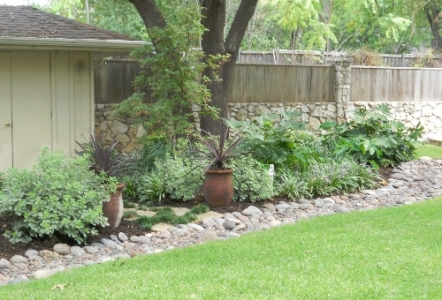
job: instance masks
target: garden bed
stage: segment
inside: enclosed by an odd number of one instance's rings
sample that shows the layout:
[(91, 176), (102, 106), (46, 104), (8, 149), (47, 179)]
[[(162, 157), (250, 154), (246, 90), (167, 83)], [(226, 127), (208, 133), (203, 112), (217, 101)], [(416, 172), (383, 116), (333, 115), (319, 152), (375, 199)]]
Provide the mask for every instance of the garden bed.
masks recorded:
[[(32, 249), (38, 251), (46, 249), (50, 251), (56, 243), (66, 243), (71, 246), (76, 245), (75, 241), (66, 238), (66, 237), (56, 235), (50, 238), (40, 239), (35, 239), (31, 242), (27, 244), (23, 243), (18, 243), (14, 244), (4, 237), (3, 234), (7, 229), (11, 229), (13, 225), (13, 218), (4, 215), (0, 217), (0, 258), (6, 258), (8, 259), (15, 255), (23, 255), (27, 250)], [(103, 238), (109, 238), (110, 235), (116, 235), (120, 232), (124, 232), (127, 236), (142, 235), (151, 231), (149, 231), (142, 228), (133, 221), (127, 220), (122, 220), (119, 227), (115, 229), (100, 229), (98, 235), (89, 238), (86, 244), (90, 244), (95, 241), (99, 241)], [(232, 202), (228, 207), (214, 208), (210, 210), (220, 213), (239, 211), (239, 212), (251, 205), (261, 208), (266, 204), (271, 203), (276, 204), (282, 201), (290, 201), (290, 199), (283, 197), (273, 197), (272, 199), (265, 201), (250, 203), (252, 202)], [(170, 207), (182, 207), (191, 208), (204, 203), (203, 199), (200, 197), (194, 200), (182, 202), (167, 200), (162, 201), (161, 206)], [(392, 168), (382, 168), (378, 171), (384, 179), (388, 179), (391, 173)]]

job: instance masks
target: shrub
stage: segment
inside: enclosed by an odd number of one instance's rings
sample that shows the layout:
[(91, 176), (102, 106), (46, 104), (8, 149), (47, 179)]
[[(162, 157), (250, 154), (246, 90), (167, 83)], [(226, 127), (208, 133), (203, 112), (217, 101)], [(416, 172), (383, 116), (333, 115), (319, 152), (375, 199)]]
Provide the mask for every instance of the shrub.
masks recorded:
[(298, 131), (306, 126), (299, 121), (301, 113), (297, 111), (264, 115), (258, 117), (252, 121), (242, 121), (230, 120), (226, 122), (232, 129), (241, 131), (245, 135), (244, 142), (242, 146), (242, 150), (253, 153), (254, 158), (264, 164), (273, 164), (276, 169), (283, 168), (294, 164), (299, 160), (294, 150), (299, 142), (300, 144), (301, 137), (306, 137)]
[(155, 167), (152, 171), (141, 176), (138, 192), (140, 196), (140, 200), (157, 201), (160, 203), (164, 197), (168, 197), (172, 199), (187, 201), (193, 199), (195, 195), (200, 189), (203, 183), (203, 176), (202, 172), (203, 166), (196, 163), (194, 161), (179, 157), (175, 158), (169, 156), (154, 163)]
[(89, 235), (96, 235), (97, 231), (95, 227), (99, 225), (106, 226), (106, 219), (102, 214), (102, 203), (116, 187), (115, 179), (107, 178), (105, 174), (96, 175), (89, 169), (90, 165), (87, 156), (76, 158), (66, 158), (62, 152), (52, 152), (47, 149), (43, 149), (42, 153), (36, 164), (29, 169), (9, 169), (3, 176), (3, 185), (0, 194), (0, 214), (4, 212), (14, 215), (15, 221), (12, 231), (6, 231), (5, 236), (12, 242), (30, 242), (32, 238), (50, 236), (56, 233), (70, 237), (78, 243), (83, 243)]
[(230, 166), (234, 169), (233, 176), (234, 193), (233, 200), (236, 201), (244, 201), (249, 200), (252, 202), (268, 199), (274, 195), (273, 181), (264, 165), (263, 165), (250, 156), (241, 156), (232, 160)]
[(308, 171), (304, 172), (286, 171), (277, 177), (277, 189), (279, 194), (294, 199), (305, 197), (310, 198), (316, 196), (326, 196), (341, 193), (347, 193), (373, 188), (379, 185), (380, 176), (369, 167), (364, 165), (359, 164), (353, 160), (347, 159), (340, 161), (336, 161), (329, 158), (326, 162), (316, 163), (312, 163)]
[(338, 125), (336, 122), (326, 122), (322, 124), (320, 128), (330, 131), (323, 137), (323, 143), (332, 149), (337, 156), (351, 155), (358, 161), (364, 163), (371, 163), (374, 167), (383, 166), (395, 166), (402, 162), (414, 159), (414, 152), (418, 143), (418, 139), (422, 136), (423, 127), (419, 124), (415, 127), (407, 128), (402, 122), (392, 119), (389, 106), (385, 104), (382, 104), (370, 111), (364, 108), (357, 109), (354, 114), (353, 118), (350, 122)]

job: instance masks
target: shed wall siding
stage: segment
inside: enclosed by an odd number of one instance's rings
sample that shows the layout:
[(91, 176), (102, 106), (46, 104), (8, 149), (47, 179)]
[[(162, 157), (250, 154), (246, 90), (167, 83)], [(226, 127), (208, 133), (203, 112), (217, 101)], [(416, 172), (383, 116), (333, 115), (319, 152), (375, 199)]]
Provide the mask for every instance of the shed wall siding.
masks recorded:
[(12, 133), (10, 128), (12, 120), (11, 109), (11, 78), (10, 74), (11, 66), (10, 52), (0, 52), (0, 142), (0, 169), (5, 169), (12, 166)]
[(94, 103), (91, 97), (91, 92), (90, 59), (90, 54), (87, 52), (73, 52), (71, 66), (73, 69), (73, 80), (74, 102), (74, 109), (73, 114), (75, 131), (74, 129), (74, 140), (81, 142), (86, 142), (92, 132), (94, 125), (91, 121), (91, 109)]
[(39, 157), (39, 149), (43, 146), (47, 146), (51, 147), (52, 143), (51, 99), (51, 87), (50, 56), (50, 52), (13, 52), (11, 55), (11, 64), (12, 111), (13, 161), (13, 167), (27, 167)]
[[(94, 107), (93, 90), (91, 85), (93, 81), (92, 62), (92, 54), (88, 52), (46, 51), (18, 52), (0, 52), (0, 137), (2, 141), (0, 148), (0, 171), (4, 171), (9, 167), (29, 167), (31, 163), (35, 161), (40, 154), (39, 149), (46, 144), (53, 150), (61, 150), (68, 156), (74, 155), (75, 139), (82, 143), (94, 130)], [(5, 124), (10, 116), (11, 126), (7, 129)]]

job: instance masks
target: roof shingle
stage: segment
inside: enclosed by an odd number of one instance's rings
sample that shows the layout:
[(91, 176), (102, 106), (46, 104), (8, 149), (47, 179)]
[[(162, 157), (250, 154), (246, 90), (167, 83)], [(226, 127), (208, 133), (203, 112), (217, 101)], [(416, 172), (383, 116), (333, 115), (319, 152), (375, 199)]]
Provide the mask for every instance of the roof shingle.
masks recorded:
[(17, 38), (25, 37), (44, 38), (78, 39), (107, 40), (114, 40), (137, 41), (137, 39), (114, 32), (106, 30), (93, 26), (75, 21), (28, 6), (4, 6), (0, 5), (0, 37)]

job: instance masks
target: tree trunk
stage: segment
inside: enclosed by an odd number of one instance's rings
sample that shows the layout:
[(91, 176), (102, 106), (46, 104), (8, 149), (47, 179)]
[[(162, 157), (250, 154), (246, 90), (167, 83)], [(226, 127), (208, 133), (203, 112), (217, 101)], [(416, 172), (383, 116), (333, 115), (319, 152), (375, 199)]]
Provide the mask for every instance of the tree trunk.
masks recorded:
[[(223, 81), (215, 80), (208, 85), (212, 95), (210, 105), (219, 110), (219, 119), (214, 119), (209, 115), (203, 115), (201, 118), (201, 129), (216, 135), (220, 134), (223, 124), (222, 120), (228, 117), (228, 101), (231, 79), (238, 55), (241, 42), (245, 34), (249, 20), (252, 18), (258, 0), (242, 0), (234, 19), (231, 28), (225, 41), (224, 40), (224, 28), (226, 13), (225, 1), (219, 0), (207, 0), (200, 1), (203, 15), (202, 23), (207, 30), (204, 34), (202, 40), (202, 49), (206, 55), (228, 54), (231, 57), (216, 71), (217, 77)], [(212, 79), (214, 70), (207, 68), (204, 75)]]
[[(217, 76), (220, 80), (215, 80), (208, 85), (212, 95), (209, 105), (219, 110), (219, 115), (220, 119), (214, 119), (210, 116), (203, 115), (201, 119), (201, 129), (219, 135), (222, 123), (221, 119), (227, 118), (228, 110), (228, 98), (231, 79), (236, 62), (241, 42), (245, 34), (249, 20), (251, 19), (255, 11), (258, 0), (241, 0), (240, 4), (226, 39), (224, 37), (224, 28), (226, 21), (226, 0), (200, 0), (199, 3), (201, 7), (203, 17), (201, 21), (204, 26), (207, 30), (203, 35), (201, 43), (203, 51), (206, 55), (230, 55), (230, 60), (216, 70)], [(133, 4), (139, 13), (147, 29), (154, 27), (158, 27), (163, 28), (167, 25), (164, 17), (158, 9), (154, 0), (127, 0)], [(203, 74), (212, 79), (214, 70), (207, 68)], [(151, 41), (156, 51), (160, 52), (157, 41)]]
[(430, 25), (431, 31), (433, 37), (432, 42), (432, 47), (436, 50), (442, 50), (442, 37), (440, 34), (440, 15), (442, 11), (442, 5), (438, 4), (437, 1), (431, 1), (427, 4), (426, 4), (424, 8), (427, 19)]

